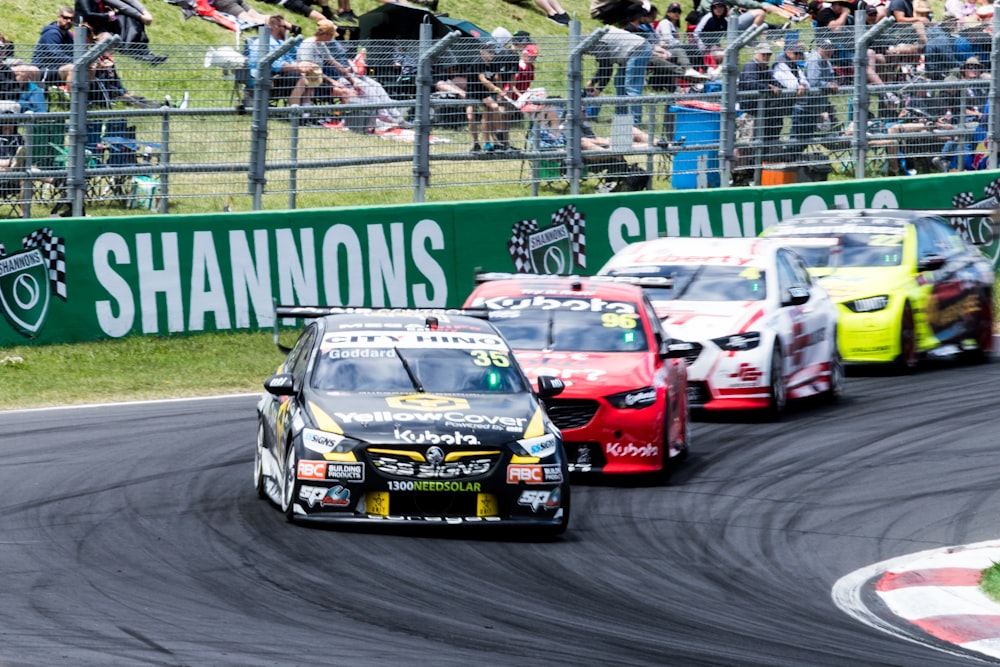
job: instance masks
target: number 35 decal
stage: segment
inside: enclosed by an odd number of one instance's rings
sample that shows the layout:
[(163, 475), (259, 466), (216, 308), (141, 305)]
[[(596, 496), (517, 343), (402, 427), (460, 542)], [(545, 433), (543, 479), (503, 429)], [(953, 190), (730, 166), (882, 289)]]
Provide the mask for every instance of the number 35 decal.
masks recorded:
[(478, 366), (493, 366), (505, 368), (510, 366), (508, 355), (503, 352), (495, 351), (474, 350), (470, 352), (473, 359), (474, 364)]

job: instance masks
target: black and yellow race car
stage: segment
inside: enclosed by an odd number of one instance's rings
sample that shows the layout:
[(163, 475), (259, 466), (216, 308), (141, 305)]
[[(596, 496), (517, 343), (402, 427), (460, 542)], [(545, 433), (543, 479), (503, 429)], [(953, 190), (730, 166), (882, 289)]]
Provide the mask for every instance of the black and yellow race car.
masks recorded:
[(259, 425), (254, 461), (254, 484), (259, 495), (278, 505), (290, 521), (307, 520), (354, 522), (419, 522), (439, 524), (533, 526), (553, 535), (565, 531), (570, 515), (570, 487), (561, 434), (546, 415), (539, 399), (556, 395), (565, 387), (559, 378), (541, 377), (534, 391), (505, 340), (487, 320), (454, 311), (277, 306), (275, 318), (302, 318), (308, 322), (276, 373), (263, 384), (266, 390), (258, 404)]

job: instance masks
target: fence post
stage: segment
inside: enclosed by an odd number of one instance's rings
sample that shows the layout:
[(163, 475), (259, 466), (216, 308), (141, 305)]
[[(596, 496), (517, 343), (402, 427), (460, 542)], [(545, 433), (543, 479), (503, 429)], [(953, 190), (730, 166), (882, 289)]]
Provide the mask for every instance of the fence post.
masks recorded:
[(725, 187), (729, 185), (735, 158), (735, 131), (737, 94), (739, 70), (739, 53), (742, 48), (756, 39), (758, 35), (767, 30), (764, 24), (756, 25), (736, 37), (734, 31), (738, 21), (730, 20), (730, 39), (723, 55), (722, 102), (722, 112), (720, 116), (720, 144), (718, 152), (722, 166), (720, 186)]
[(992, 31), (992, 46), (990, 56), (990, 67), (989, 100), (988, 104), (990, 113), (987, 117), (988, 124), (986, 137), (988, 154), (988, 169), (996, 169), (1000, 164), (998, 158), (1000, 151), (998, 144), (1000, 140), (1000, 100), (1000, 88), (998, 88), (996, 77), (1000, 75), (1000, 2), (994, 2), (993, 6)]
[(567, 170), (570, 177), (571, 194), (578, 195), (583, 171), (582, 151), (580, 141), (582, 134), (582, 108), (583, 86), (582, 56), (591, 46), (608, 32), (608, 28), (604, 27), (593, 31), (581, 42), (580, 21), (573, 19), (570, 24), (570, 51), (567, 63), (568, 95), (568, 105), (566, 117), (568, 127), (567, 148), (569, 148)]
[(269, 26), (260, 26), (255, 51), (248, 66), (252, 67), (253, 59), (257, 62), (256, 74), (254, 78), (254, 101), (251, 122), (251, 152), (248, 173), (248, 184), (253, 203), (252, 208), (256, 211), (262, 209), (262, 197), (266, 181), (266, 159), (268, 128), (268, 111), (272, 84), (271, 79), (271, 66), (273, 62), (301, 43), (303, 37), (299, 36), (286, 40), (273, 51), (269, 51), (271, 34)]
[(866, 20), (866, 12), (862, 9), (855, 12), (855, 29), (856, 33), (854, 63), (854, 128), (852, 144), (852, 156), (855, 163), (855, 178), (862, 181), (865, 176), (865, 161), (867, 157), (867, 133), (869, 94), (866, 73), (868, 62), (867, 51), (869, 45), (895, 23), (894, 17), (888, 16), (882, 19), (869, 30), (865, 32)]
[(162, 170), (159, 176), (160, 185), (159, 212), (164, 214), (168, 213), (169, 197), (170, 131), (169, 111), (165, 111), (162, 117), (161, 124), (161, 128), (160, 151), (158, 161), (158, 165)]
[(413, 157), (413, 174), (414, 202), (419, 203), (424, 201), (431, 174), (430, 162), (431, 106), (430, 96), (434, 86), (432, 70), (434, 58), (461, 36), (458, 31), (452, 31), (432, 45), (432, 26), (428, 23), (422, 23), (420, 27), (418, 68), (415, 112), (416, 116), (416, 132)]

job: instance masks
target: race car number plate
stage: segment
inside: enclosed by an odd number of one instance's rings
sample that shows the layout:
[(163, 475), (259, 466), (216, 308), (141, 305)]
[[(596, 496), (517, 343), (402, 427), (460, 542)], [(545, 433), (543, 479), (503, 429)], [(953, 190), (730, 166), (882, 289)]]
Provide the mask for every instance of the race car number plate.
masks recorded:
[(389, 512), (389, 492), (370, 492), (366, 494), (366, 513), (381, 516), (388, 516)]
[(497, 499), (494, 494), (487, 494), (481, 493), (477, 495), (477, 516), (482, 517), (497, 516), (499, 509)]

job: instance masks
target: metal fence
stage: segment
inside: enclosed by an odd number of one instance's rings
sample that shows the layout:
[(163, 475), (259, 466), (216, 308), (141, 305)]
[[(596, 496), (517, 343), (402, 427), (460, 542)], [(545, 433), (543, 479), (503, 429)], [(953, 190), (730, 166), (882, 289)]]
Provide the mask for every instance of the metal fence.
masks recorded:
[[(855, 25), (836, 32), (798, 23), (789, 29), (735, 31), (735, 21), (710, 44), (682, 46), (690, 61), (708, 75), (672, 70), (657, 77), (655, 60), (642, 96), (618, 96), (613, 84), (594, 97), (586, 86), (598, 67), (592, 53), (607, 29), (583, 35), (574, 21), (568, 37), (539, 36), (528, 104), (514, 103), (502, 96), (487, 125), (467, 122), (467, 100), (448, 86), (481, 49), (479, 41), (455, 31), (435, 40), (427, 27), (418, 41), (344, 42), (350, 57), (362, 53), (377, 92), (343, 99), (325, 80), (291, 105), (289, 82), (272, 76), (267, 60), (278, 54), (250, 48), (238, 34), (230, 45), (155, 45), (169, 60), (157, 66), (129, 58), (115, 39), (90, 46), (78, 41), (72, 83), (44, 82), (49, 112), (5, 114), (2, 119), (17, 126), (27, 144), (9, 169), (0, 173), (0, 200), (7, 215), (36, 217), (53, 214), (116, 214), (130, 208), (163, 212), (268, 209), (474, 198), (506, 198), (555, 192), (575, 194), (647, 187), (658, 190), (781, 183), (832, 178), (866, 178), (996, 166), (997, 113), (997, 87), (987, 73), (995, 70), (1000, 13), (994, 15), (992, 34), (941, 24), (918, 30), (858, 11)], [(763, 43), (779, 54), (796, 42), (805, 42), (806, 64), (822, 43), (838, 85), (822, 89), (750, 92), (741, 70)], [(98, 86), (90, 65), (110, 54), (124, 88), (108, 93)], [(957, 47), (947, 61), (930, 47), (944, 30)], [(972, 54), (983, 62), (975, 76), (964, 73), (962, 63)], [(15, 57), (30, 63), (32, 45), (17, 45)]]

